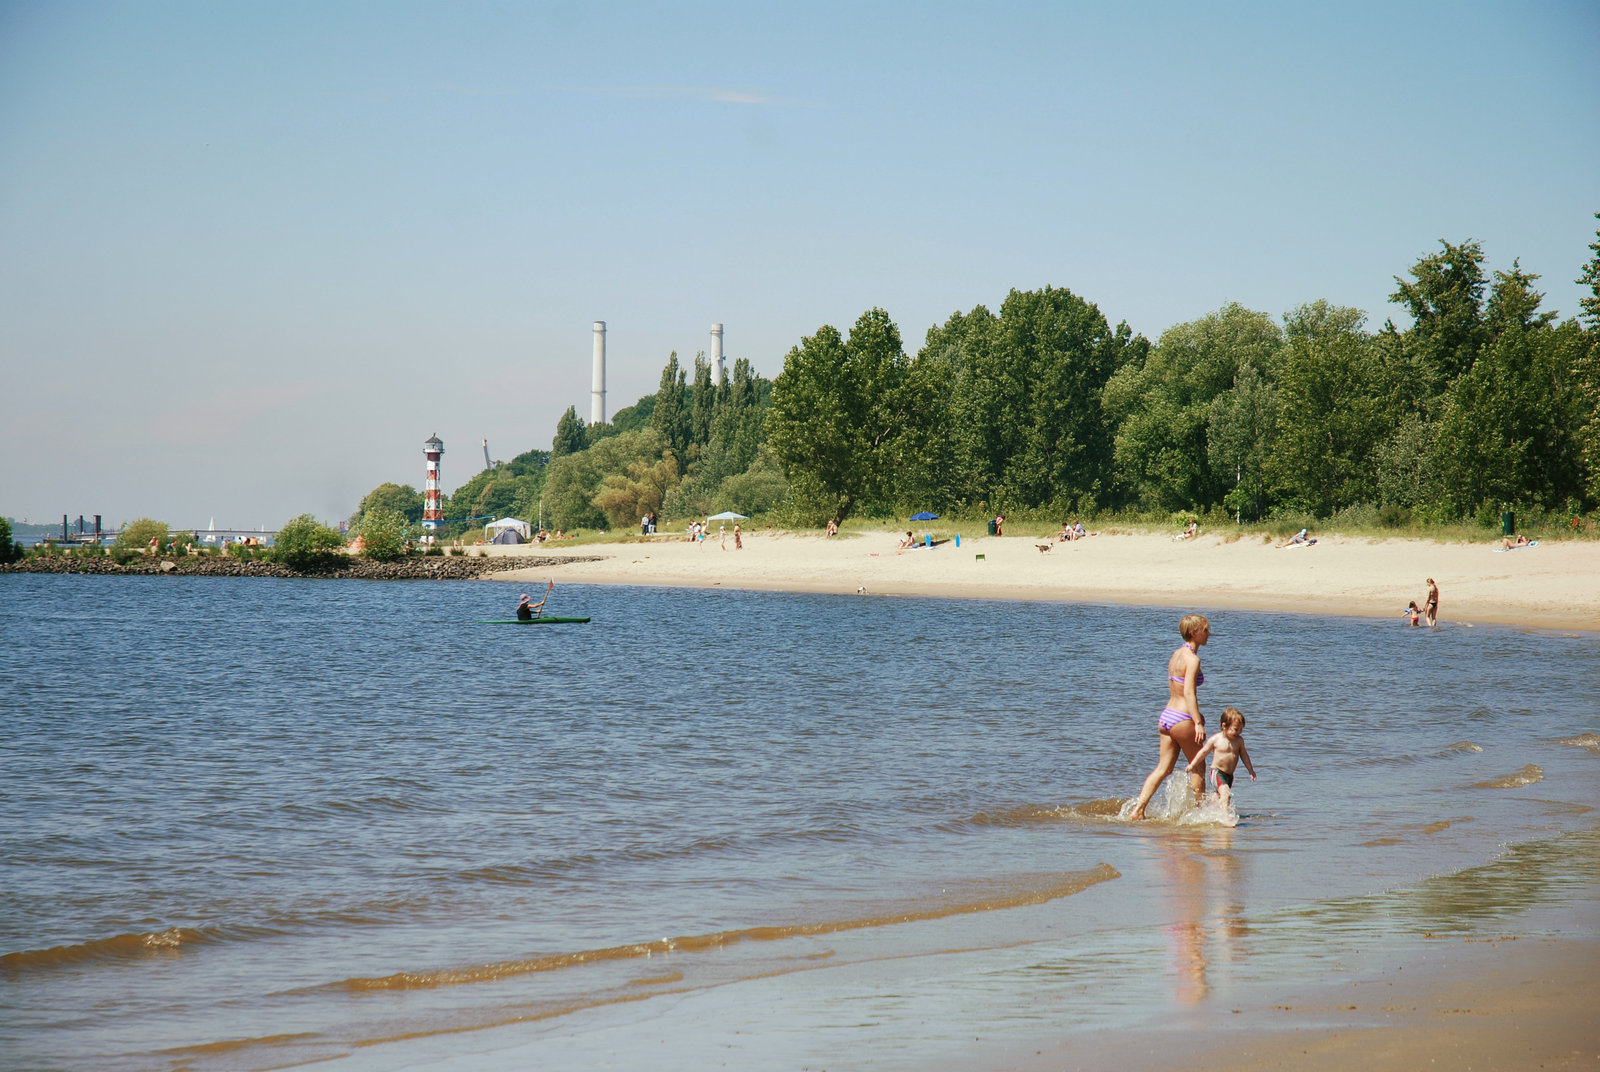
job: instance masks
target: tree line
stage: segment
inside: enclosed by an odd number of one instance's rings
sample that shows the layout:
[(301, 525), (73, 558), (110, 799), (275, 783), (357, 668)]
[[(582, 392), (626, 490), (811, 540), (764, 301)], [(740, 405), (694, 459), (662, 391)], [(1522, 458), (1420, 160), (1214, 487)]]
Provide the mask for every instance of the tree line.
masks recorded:
[[(560, 418), (550, 452), (534, 451), (477, 475), (450, 497), (447, 516), (507, 514), (567, 529), (632, 526), (647, 511), (680, 518), (726, 508), (800, 525), (926, 510), (955, 516), (1014, 512), (1093, 516), (1110, 510), (1166, 514), (1222, 512), (1248, 520), (1289, 516), (1403, 523), (1494, 519), (1504, 508), (1582, 515), (1600, 502), (1600, 238), (1577, 282), (1589, 288), (1578, 315), (1561, 320), (1519, 264), (1487, 274), (1482, 244), (1444, 242), (1396, 279), (1391, 299), (1411, 321), (1371, 328), (1363, 311), (1317, 299), (1276, 318), (1234, 303), (1147, 340), (1123, 322), (1112, 326), (1095, 304), (1065, 288), (1010, 292), (996, 312), (979, 305), (928, 329), (916, 355), (907, 354), (898, 327), (882, 308), (864, 311), (847, 333), (825, 324), (791, 348), (775, 381), (764, 380), (742, 359), (718, 383), (702, 353), (688, 370), (671, 354), (656, 391), (603, 424), (586, 426), (572, 407)], [(416, 490), (383, 484), (361, 506), (421, 513)]]

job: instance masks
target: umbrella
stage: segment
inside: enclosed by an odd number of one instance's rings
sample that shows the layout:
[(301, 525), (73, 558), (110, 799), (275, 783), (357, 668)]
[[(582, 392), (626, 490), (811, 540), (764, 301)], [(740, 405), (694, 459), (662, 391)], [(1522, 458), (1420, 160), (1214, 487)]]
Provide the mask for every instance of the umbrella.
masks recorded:
[(725, 511), (711, 516), (707, 520), (746, 520), (748, 517), (733, 511)]
[(914, 521), (926, 521), (939, 519), (939, 515), (930, 512), (924, 511), (911, 516), (909, 520)]

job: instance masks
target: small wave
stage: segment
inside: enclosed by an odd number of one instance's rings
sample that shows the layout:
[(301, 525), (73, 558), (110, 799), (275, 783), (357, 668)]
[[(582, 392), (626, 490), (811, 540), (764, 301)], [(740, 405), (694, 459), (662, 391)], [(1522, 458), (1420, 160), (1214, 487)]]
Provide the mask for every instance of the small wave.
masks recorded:
[(285, 805), (283, 811), (294, 817), (319, 818), (362, 816), (384, 813), (403, 813), (415, 811), (439, 811), (444, 809), (425, 806), (401, 797), (381, 795), (357, 799), (332, 799), (310, 802), (298, 802)]
[(160, 932), (131, 933), (74, 944), (9, 953), (0, 956), (0, 971), (7, 973), (21, 973), (34, 970), (46, 970), (95, 961), (121, 961), (174, 954), (186, 947), (203, 944), (215, 940), (216, 935), (189, 928), (174, 927)]
[(1078, 893), (1099, 883), (1122, 877), (1113, 866), (1103, 863), (1087, 871), (1056, 873), (992, 883), (983, 896), (944, 902), (909, 902), (890, 906), (876, 914), (858, 918), (760, 926), (565, 953), (438, 971), (404, 972), (382, 977), (351, 978), (319, 988), (359, 992), (437, 988), (498, 980), (521, 975), (553, 971), (595, 963), (648, 958), (657, 955), (711, 951), (742, 942), (773, 941), (947, 918), (952, 916), (1036, 905)]
[(1544, 773), (1541, 767), (1533, 764), (1528, 764), (1519, 770), (1498, 778), (1472, 784), (1470, 788), (1489, 788), (1493, 789), (1508, 788), (1513, 788), (1530, 785), (1543, 780)]
[(281, 1034), (251, 1038), (235, 1039), (170, 1048), (159, 1052), (170, 1056), (187, 1055), (198, 1057), (221, 1055), (248, 1048), (264, 1046), (280, 1046), (287, 1043), (300, 1042), (317, 1038), (317, 1034), (313, 1032)]
[(977, 813), (961, 824), (980, 827), (1019, 827), (1059, 822), (1064, 820), (1088, 818), (1115, 818), (1124, 803), (1120, 798), (1106, 798), (1069, 805), (1023, 805), (998, 811)]
[(1600, 735), (1593, 733), (1585, 733), (1571, 737), (1559, 739), (1555, 743), (1565, 746), (1582, 748), (1594, 752), (1600, 752)]
[(1438, 755), (1442, 757), (1454, 754), (1473, 753), (1481, 753), (1484, 749), (1469, 741), (1463, 740), (1450, 744), (1441, 750)]

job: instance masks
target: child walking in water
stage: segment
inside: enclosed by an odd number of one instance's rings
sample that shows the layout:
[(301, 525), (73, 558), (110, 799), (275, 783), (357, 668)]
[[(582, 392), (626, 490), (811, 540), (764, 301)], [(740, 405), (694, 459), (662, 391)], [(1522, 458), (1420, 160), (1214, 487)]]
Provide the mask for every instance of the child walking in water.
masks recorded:
[(1193, 774), (1203, 769), (1206, 756), (1211, 754), (1212, 766), (1209, 779), (1216, 790), (1221, 807), (1226, 811), (1230, 808), (1233, 779), (1238, 763), (1242, 760), (1253, 781), (1257, 777), (1242, 736), (1246, 718), (1237, 708), (1229, 707), (1221, 715), (1222, 730), (1209, 738), (1186, 767), (1187, 772)]

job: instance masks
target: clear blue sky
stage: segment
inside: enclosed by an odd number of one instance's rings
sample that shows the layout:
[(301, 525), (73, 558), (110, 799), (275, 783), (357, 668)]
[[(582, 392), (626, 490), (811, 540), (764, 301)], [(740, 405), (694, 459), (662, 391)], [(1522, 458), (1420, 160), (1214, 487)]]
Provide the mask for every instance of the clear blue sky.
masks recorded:
[(609, 322), (609, 410), (653, 391), (670, 350), (691, 361), (715, 320), (726, 324), (726, 352), (772, 377), (801, 336), (883, 306), (915, 353), (931, 324), (1017, 289), (1064, 285), (1149, 337), (1233, 301), (1276, 315), (1318, 297), (1364, 309), (1375, 326), (1392, 315), (1393, 279), (1443, 240), (1481, 240), (1493, 269), (1519, 258), (1563, 315), (1573, 315), (1600, 205), (1600, 8), (1593, 3), (1171, 4), (74, 3), (0, 1), (0, 410), (11, 454), (0, 478), (0, 513), (41, 522), (68, 513), (269, 528), (302, 511), (333, 521), (380, 481), (422, 484), (424, 438), (444, 438), (448, 490), (481, 468), (483, 436), (500, 459), (548, 442), (567, 405), (587, 418), (592, 320)]

